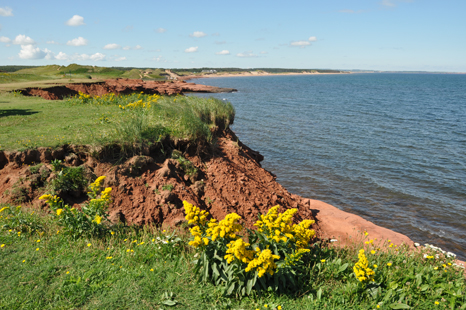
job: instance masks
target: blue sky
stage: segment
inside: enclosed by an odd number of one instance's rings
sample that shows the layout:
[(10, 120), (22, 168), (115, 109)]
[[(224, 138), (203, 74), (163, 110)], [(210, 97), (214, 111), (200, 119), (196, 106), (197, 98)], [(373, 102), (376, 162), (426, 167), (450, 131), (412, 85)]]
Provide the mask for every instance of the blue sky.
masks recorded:
[(389, 70), (466, 72), (466, 0), (370, 0), (242, 1), (87, 1), (58, 1), (0, 0), (0, 63), (5, 65), (88, 64), (100, 66), (129, 66), (149, 68), (254, 67)]

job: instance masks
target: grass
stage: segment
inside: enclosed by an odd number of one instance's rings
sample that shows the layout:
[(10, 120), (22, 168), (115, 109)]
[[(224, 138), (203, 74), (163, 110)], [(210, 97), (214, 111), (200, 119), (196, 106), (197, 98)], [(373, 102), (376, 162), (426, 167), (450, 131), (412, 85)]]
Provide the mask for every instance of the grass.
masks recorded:
[[(0, 150), (21, 150), (39, 147), (54, 147), (65, 144), (105, 145), (112, 143), (149, 143), (160, 140), (166, 136), (175, 139), (186, 139), (194, 141), (200, 139), (212, 139), (210, 127), (217, 126), (226, 127), (234, 120), (234, 110), (230, 103), (225, 103), (220, 100), (190, 97), (156, 97), (147, 95), (137, 94), (122, 96), (108, 96), (100, 98), (81, 99), (77, 98), (65, 101), (50, 101), (35, 97), (28, 97), (13, 93), (0, 94)], [(119, 108), (140, 100), (147, 102), (154, 100), (150, 108)]]
[(12, 215), (5, 211), (0, 214), (0, 264), (2, 268), (0, 275), (0, 308), (17, 309), (67, 309), (71, 308), (94, 309), (154, 309), (172, 307), (176, 309), (279, 309), (336, 309), (465, 309), (465, 282), (461, 269), (449, 265), (451, 260), (440, 258), (425, 259), (424, 255), (431, 252), (415, 252), (393, 247), (384, 252), (375, 250), (376, 254), (367, 254), (370, 264), (377, 264), (376, 273), (382, 283), (379, 289), (362, 289), (351, 268), (357, 260), (357, 252), (360, 247), (372, 248), (370, 243), (344, 249), (316, 246), (313, 251), (314, 256), (307, 269), (309, 281), (298, 293), (286, 295), (280, 295), (270, 291), (252, 295), (244, 298), (224, 297), (221, 290), (209, 283), (197, 283), (197, 277), (193, 272), (196, 253), (187, 243), (188, 237), (182, 229), (165, 231), (154, 227), (115, 227), (115, 233), (105, 238), (83, 238), (75, 240), (61, 233), (61, 229), (49, 214), (42, 211), (23, 210)]

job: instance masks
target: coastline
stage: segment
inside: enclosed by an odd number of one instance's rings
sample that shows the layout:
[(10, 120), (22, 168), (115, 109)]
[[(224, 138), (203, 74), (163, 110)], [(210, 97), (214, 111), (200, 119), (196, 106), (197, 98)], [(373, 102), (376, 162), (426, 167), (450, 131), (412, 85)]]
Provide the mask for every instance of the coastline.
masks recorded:
[(183, 80), (187, 80), (203, 78), (210, 78), (233, 77), (247, 77), (280, 76), (289, 76), (312, 75), (333, 75), (348, 74), (352, 74), (352, 72), (326, 73), (312, 72), (292, 73), (294, 72), (286, 73), (273, 73), (249, 71), (237, 73), (219, 73), (211, 74), (197, 75), (183, 76), (179, 76), (179, 79)]

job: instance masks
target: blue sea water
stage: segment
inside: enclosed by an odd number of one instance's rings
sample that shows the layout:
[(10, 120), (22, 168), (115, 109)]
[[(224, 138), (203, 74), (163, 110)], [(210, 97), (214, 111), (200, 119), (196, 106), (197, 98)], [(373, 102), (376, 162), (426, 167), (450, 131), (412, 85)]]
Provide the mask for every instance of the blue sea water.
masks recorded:
[(241, 77), (198, 79), (191, 82), (239, 89), (236, 93), (206, 95), (228, 100), (236, 109), (235, 123), (232, 128), (243, 143), (264, 155), (263, 167), (277, 175), (277, 181), (291, 192), (305, 197), (322, 200), (345, 211), (357, 214), (378, 225), (403, 233), (416, 242), (433, 244), (458, 254), (459, 258), (466, 259), (466, 75), (440, 74), (343, 74), (333, 75)]

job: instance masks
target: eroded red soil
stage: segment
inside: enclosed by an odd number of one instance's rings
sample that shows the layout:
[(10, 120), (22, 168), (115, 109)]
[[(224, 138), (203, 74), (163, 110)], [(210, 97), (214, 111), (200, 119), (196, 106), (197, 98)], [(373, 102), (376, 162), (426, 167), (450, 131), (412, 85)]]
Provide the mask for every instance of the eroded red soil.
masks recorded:
[(59, 100), (67, 97), (76, 95), (80, 92), (94, 96), (101, 96), (108, 93), (121, 94), (128, 94), (136, 92), (142, 92), (146, 94), (173, 95), (189, 92), (203, 92), (207, 93), (230, 92), (236, 91), (235, 89), (214, 87), (214, 86), (201, 85), (193, 83), (189, 83), (180, 80), (172, 81), (146, 81), (135, 79), (110, 79), (102, 82), (79, 84), (70, 84), (62, 86), (55, 86), (44, 88), (28, 88), (21, 90), (22, 94), (32, 96), (39, 96), (49, 100)]

